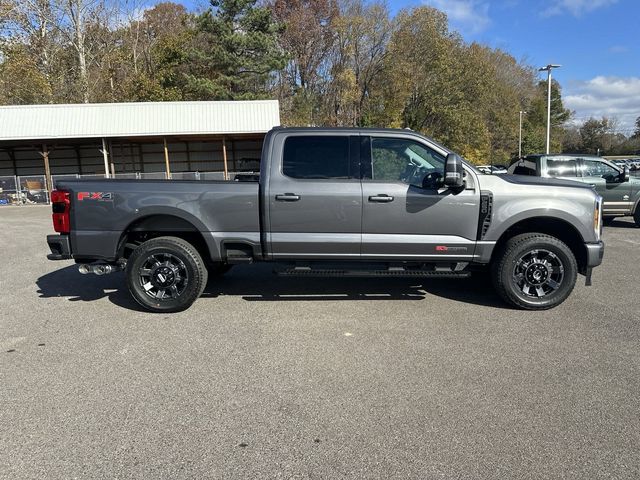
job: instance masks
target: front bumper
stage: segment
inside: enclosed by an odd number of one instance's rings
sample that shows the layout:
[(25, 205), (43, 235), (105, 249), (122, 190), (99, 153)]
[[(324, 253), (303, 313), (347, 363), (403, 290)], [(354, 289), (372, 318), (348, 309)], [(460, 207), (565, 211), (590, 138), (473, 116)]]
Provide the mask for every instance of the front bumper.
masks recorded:
[(599, 241), (601, 242), (590, 244), (585, 244), (586, 249), (587, 253), (587, 268), (591, 268), (599, 266), (602, 262), (604, 254), (604, 241)]
[(47, 235), (47, 242), (52, 253), (46, 256), (50, 260), (64, 260), (72, 258), (69, 237), (68, 235)]

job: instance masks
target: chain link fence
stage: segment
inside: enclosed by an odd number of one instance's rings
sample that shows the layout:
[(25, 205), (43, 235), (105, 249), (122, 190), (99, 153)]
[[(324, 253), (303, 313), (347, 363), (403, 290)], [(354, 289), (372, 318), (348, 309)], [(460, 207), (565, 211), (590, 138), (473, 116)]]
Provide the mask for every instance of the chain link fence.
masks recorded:
[(8, 176), (0, 177), (0, 206), (9, 205), (49, 204), (49, 193), (46, 184), (46, 179), (44, 175), (30, 175), (28, 176)]

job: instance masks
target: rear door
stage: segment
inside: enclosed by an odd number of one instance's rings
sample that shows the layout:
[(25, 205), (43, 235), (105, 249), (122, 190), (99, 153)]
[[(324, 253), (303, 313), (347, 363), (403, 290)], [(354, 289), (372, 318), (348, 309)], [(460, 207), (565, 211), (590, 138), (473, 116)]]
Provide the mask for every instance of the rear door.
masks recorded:
[(374, 259), (422, 260), (451, 259), (469, 259), (473, 256), (478, 223), (480, 192), (473, 186), (473, 179), (468, 172), (470, 188), (457, 192), (442, 187), (441, 179), (444, 175), (445, 157), (444, 153), (414, 137), (397, 134), (380, 134), (364, 138), (361, 154), (363, 169), (362, 191), (363, 213), (362, 258)]
[(282, 133), (275, 136), (271, 154), (277, 161), (271, 163), (267, 193), (269, 213), (268, 217), (269, 225), (268, 235), (271, 256), (276, 259), (360, 259), (362, 215), (362, 193), (359, 166), (359, 136), (343, 132), (334, 133), (320, 132), (311, 133), (302, 131), (301, 133)]
[(545, 176), (556, 178), (560, 178), (569, 180), (580, 181), (582, 180), (579, 168), (579, 159), (574, 157), (544, 157), (545, 161), (545, 167), (543, 170)]

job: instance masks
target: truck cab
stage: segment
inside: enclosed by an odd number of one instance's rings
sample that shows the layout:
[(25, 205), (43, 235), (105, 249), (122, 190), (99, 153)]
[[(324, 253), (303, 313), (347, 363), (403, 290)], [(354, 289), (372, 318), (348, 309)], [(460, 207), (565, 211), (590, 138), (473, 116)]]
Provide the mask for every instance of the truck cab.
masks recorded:
[(559, 178), (581, 182), (592, 187), (603, 199), (603, 215), (606, 221), (610, 221), (617, 217), (628, 216), (634, 216), (635, 221), (640, 227), (640, 211), (638, 207), (640, 200), (640, 178), (631, 177), (628, 167), (617, 165), (601, 157), (586, 155), (565, 154), (561, 155), (530, 155), (511, 164), (508, 170), (510, 174), (537, 176), (548, 178)]

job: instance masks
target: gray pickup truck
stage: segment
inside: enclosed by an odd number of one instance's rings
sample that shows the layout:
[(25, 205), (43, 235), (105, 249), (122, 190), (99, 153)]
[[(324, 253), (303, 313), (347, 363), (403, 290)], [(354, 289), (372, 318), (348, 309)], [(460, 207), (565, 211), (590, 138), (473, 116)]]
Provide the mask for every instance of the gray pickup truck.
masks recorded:
[(617, 217), (633, 216), (635, 223), (640, 227), (640, 177), (630, 177), (629, 166), (619, 166), (600, 157), (587, 155), (562, 154), (560, 155), (529, 155), (512, 163), (508, 169), (508, 173), (549, 178), (558, 178), (583, 182), (595, 189), (598, 194), (603, 197), (603, 222), (606, 224)]
[(266, 135), (258, 182), (99, 180), (59, 181), (52, 195), (54, 229), (60, 234), (47, 236), (51, 260), (75, 259), (81, 273), (103, 274), (125, 269), (127, 285), (135, 301), (150, 311), (171, 312), (187, 309), (202, 293), (209, 276), (221, 275), (234, 264), (273, 261), (277, 274), (303, 276), (371, 276), (468, 277), (473, 270), (489, 268), (498, 293), (512, 306), (534, 310), (551, 308), (563, 302), (573, 290), (578, 272), (590, 279), (592, 268), (601, 264), (604, 248), (601, 238), (602, 200), (590, 187), (573, 181), (506, 175), (484, 175), (445, 147), (410, 130), (361, 129), (275, 128)]

